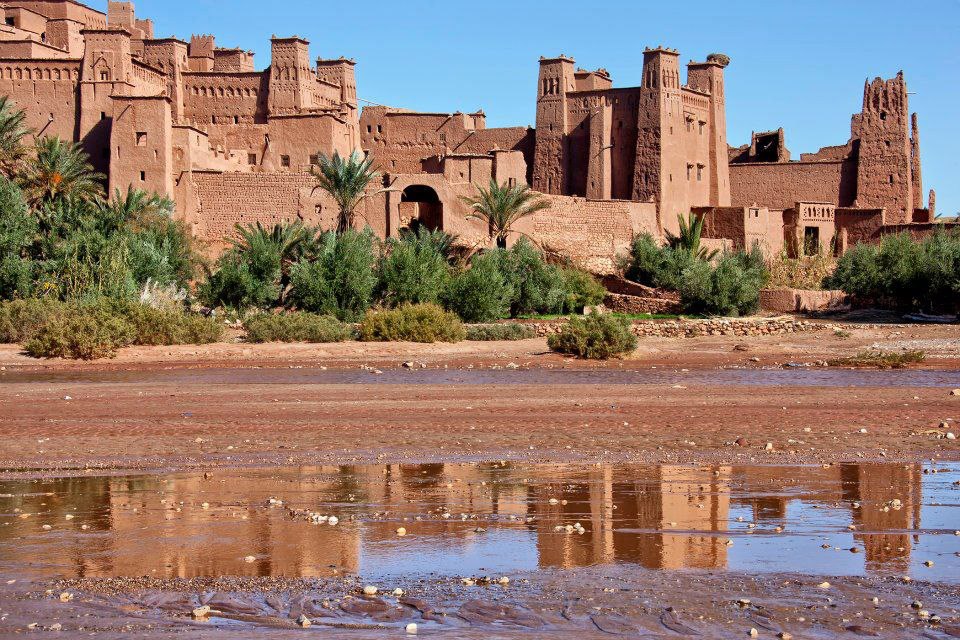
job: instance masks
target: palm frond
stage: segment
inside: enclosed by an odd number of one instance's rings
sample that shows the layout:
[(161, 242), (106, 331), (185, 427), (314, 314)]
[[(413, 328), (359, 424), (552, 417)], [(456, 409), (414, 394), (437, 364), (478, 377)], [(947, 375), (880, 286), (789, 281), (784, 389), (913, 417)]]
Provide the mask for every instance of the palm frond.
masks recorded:
[(22, 140), (32, 132), (26, 125), (26, 115), (24, 111), (16, 108), (12, 101), (6, 96), (0, 96), (0, 173), (10, 178), (18, 172), (27, 154), (27, 150)]
[(102, 181), (106, 181), (106, 176), (95, 171), (79, 144), (66, 142), (57, 137), (44, 137), (36, 144), (36, 157), (27, 166), (22, 177), (22, 187), (31, 206), (36, 207), (42, 203), (60, 198), (77, 200), (85, 202), (94, 202), (103, 196)]
[(462, 200), (471, 207), (471, 213), (467, 215), (467, 219), (479, 219), (488, 225), (491, 238), (495, 240), (498, 246), (505, 246), (508, 235), (516, 230), (512, 229), (518, 221), (550, 207), (550, 202), (524, 184), (510, 185), (506, 183), (500, 185), (492, 177), (487, 188), (477, 186), (478, 195), (470, 197), (463, 195)]
[(337, 232), (342, 233), (353, 226), (356, 208), (368, 194), (367, 189), (370, 184), (380, 177), (380, 173), (373, 169), (373, 159), (369, 157), (365, 158), (358, 152), (354, 151), (346, 158), (341, 157), (336, 150), (330, 158), (323, 154), (318, 154), (318, 165), (311, 165), (311, 173), (317, 181), (318, 187), (330, 194), (339, 207)]

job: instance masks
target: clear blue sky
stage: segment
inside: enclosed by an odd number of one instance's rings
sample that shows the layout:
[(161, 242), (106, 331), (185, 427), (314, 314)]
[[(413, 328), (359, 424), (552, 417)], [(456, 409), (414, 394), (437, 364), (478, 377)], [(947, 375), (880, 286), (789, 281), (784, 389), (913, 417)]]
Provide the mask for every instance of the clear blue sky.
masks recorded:
[[(158, 38), (173, 35), (186, 39), (194, 32), (215, 34), (219, 45), (255, 50), (258, 69), (269, 64), (269, 37), (297, 34), (311, 41), (311, 58), (347, 56), (357, 59), (358, 96), (377, 103), (426, 111), (486, 110), (488, 126), (533, 125), (538, 57), (562, 53), (575, 58), (579, 67), (609, 69), (616, 86), (638, 86), (644, 46), (663, 45), (680, 50), (682, 63), (721, 51), (733, 58), (727, 72), (728, 142), (734, 146), (748, 142), (751, 131), (784, 127), (793, 157), (848, 140), (850, 116), (861, 108), (863, 79), (906, 72), (911, 110), (919, 113), (925, 191), (936, 188), (938, 213), (951, 216), (960, 212), (959, 108), (960, 102), (960, 0), (889, 1), (885, 0), (770, 0), (680, 3), (621, 0), (603, 2), (494, 0), (408, 0), (352, 2), (313, 0), (141, 0), (136, 2), (137, 15), (154, 19)], [(92, 0), (92, 6), (105, 11), (106, 0)]]

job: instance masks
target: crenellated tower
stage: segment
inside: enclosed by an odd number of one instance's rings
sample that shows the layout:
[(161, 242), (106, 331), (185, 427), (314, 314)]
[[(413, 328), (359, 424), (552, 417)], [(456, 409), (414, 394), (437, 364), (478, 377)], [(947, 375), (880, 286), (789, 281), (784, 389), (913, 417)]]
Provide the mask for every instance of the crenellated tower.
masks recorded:
[(272, 57), (269, 82), (269, 111), (271, 115), (285, 115), (299, 112), (313, 106), (313, 85), (316, 77), (310, 67), (309, 54), (309, 41), (295, 36), (288, 38), (272, 38)]
[(536, 120), (536, 143), (532, 176), (533, 188), (540, 192), (554, 194), (566, 194), (568, 189), (567, 150), (567, 94), (575, 90), (575, 60), (562, 55), (556, 58), (541, 58), (539, 69)]

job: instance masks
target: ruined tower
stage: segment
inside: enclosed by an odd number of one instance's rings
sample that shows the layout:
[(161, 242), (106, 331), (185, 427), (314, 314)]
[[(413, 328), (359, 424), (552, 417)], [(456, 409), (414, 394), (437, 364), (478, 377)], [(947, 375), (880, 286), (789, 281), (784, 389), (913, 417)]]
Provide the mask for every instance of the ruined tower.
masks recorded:
[(537, 141), (536, 145), (532, 180), (534, 189), (543, 193), (558, 194), (566, 194), (568, 189), (567, 160), (567, 111), (566, 94), (575, 90), (574, 60), (561, 55), (557, 58), (541, 58), (539, 71), (536, 122)]
[(890, 224), (903, 224), (911, 222), (916, 202), (914, 192), (914, 173), (920, 173), (914, 165), (914, 156), (919, 161), (919, 140), (911, 140), (907, 90), (902, 71), (895, 78), (884, 80), (878, 77), (871, 82), (865, 82), (862, 112), (853, 116), (852, 127), (852, 138), (859, 140), (856, 200), (858, 207), (886, 207), (886, 222)]
[(689, 62), (688, 67), (688, 85), (693, 89), (709, 94), (708, 130), (709, 158), (708, 168), (709, 190), (709, 205), (714, 206), (730, 206), (730, 185), (725, 113), (724, 78), (724, 69), (730, 60), (724, 56), (710, 55), (704, 63)]

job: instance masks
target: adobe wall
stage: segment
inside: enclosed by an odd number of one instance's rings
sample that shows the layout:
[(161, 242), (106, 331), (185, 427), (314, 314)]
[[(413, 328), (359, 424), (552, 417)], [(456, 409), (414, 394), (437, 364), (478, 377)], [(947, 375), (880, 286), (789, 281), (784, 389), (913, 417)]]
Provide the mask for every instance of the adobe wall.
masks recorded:
[(517, 230), (528, 234), (546, 249), (561, 253), (583, 268), (599, 274), (607, 274), (616, 272), (617, 258), (627, 252), (634, 235), (642, 233), (658, 234), (656, 204), (617, 200), (598, 201), (575, 197), (551, 195), (546, 197), (551, 204), (549, 208), (521, 221), (517, 226)]
[(833, 203), (842, 206), (848, 206), (852, 203), (851, 174), (855, 185), (856, 167), (852, 161), (831, 160), (811, 162), (764, 163), (734, 163), (729, 165), (731, 192), (731, 201), (734, 206), (748, 206), (758, 204), (784, 210), (791, 207), (798, 201), (816, 201)]
[(65, 140), (76, 141), (78, 133), (78, 120), (77, 87), (79, 83), (80, 65), (79, 61), (45, 60), (3, 60), (0, 64), (0, 95), (9, 95), (26, 114), (26, 124), (40, 136), (58, 136)]

